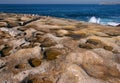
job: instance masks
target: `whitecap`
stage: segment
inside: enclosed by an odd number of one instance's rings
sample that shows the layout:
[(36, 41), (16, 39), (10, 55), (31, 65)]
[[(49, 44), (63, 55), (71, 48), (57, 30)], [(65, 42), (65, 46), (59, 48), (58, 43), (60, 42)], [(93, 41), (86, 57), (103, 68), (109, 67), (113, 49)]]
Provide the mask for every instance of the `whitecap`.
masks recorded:
[(108, 22), (107, 25), (114, 26), (119, 26), (120, 24), (120, 23), (112, 22)]
[(97, 23), (97, 18), (93, 16), (93, 17), (90, 18), (89, 22), (92, 23)]

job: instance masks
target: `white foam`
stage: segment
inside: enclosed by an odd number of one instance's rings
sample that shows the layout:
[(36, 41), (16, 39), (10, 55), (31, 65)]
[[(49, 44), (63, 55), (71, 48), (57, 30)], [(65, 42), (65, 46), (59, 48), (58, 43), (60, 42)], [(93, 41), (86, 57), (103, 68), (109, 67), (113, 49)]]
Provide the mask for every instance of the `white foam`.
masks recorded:
[(91, 17), (89, 21), (90, 23), (94, 23), (104, 25), (115, 26), (113, 27), (118, 26), (120, 25), (120, 23), (114, 22), (111, 21), (113, 20), (107, 19), (96, 18), (94, 15), (93, 17)]
[(90, 18), (89, 22), (92, 23), (97, 23), (97, 18), (93, 16), (93, 17)]
[(100, 24), (100, 20), (102, 19), (98, 18), (97, 20), (97, 24)]
[(112, 22), (108, 22), (107, 25), (114, 26), (119, 26), (120, 24), (120, 23)]

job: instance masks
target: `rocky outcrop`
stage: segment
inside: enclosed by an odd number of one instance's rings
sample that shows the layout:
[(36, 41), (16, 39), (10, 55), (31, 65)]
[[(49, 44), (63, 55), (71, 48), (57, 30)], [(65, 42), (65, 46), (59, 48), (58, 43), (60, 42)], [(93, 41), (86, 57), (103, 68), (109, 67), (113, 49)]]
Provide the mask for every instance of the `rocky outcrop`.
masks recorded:
[[(41, 16), (37, 16), (18, 14), (11, 14), (1, 13), (0, 15), (2, 18), (0, 22), (0, 83), (120, 83), (120, 27), (113, 27), (87, 23), (76, 21), (64, 19), (49, 17)], [(23, 25), (22, 26), (18, 23), (23, 23)]]

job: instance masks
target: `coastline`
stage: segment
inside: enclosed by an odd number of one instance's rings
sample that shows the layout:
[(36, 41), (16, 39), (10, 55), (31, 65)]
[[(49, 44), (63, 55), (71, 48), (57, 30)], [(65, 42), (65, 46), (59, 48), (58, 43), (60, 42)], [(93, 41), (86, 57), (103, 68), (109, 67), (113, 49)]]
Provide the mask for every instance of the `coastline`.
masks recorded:
[(3, 83), (5, 82), (10, 83), (25, 83), (23, 82), (30, 83), (28, 82), (37, 83), (73, 83), (119, 83), (120, 81), (120, 77), (119, 79), (120, 73), (120, 26), (118, 27), (107, 26), (79, 21), (68, 19), (52, 17), (26, 14), (4, 13), (0, 13), (0, 82)]

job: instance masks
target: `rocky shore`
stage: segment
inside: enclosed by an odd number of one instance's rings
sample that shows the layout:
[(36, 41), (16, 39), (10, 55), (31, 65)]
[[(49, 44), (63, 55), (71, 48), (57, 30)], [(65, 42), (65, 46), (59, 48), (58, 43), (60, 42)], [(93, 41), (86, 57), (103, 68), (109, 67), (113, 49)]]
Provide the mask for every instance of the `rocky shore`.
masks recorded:
[(87, 23), (73, 20), (58, 18), (42, 16), (34, 15), (14, 14), (0, 13), (0, 83), (120, 83), (120, 27), (102, 26), (103, 25), (93, 24)]

